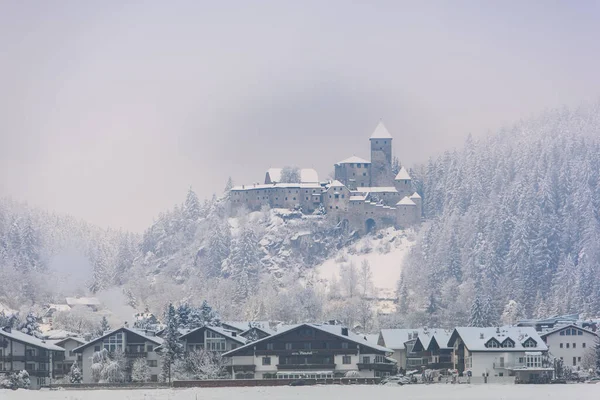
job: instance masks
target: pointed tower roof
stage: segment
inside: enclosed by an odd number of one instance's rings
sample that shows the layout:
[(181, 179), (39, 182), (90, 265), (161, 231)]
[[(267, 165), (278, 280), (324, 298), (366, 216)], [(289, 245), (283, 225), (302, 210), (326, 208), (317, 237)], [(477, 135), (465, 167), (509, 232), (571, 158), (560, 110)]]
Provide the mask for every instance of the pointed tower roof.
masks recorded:
[(386, 128), (382, 121), (380, 121), (377, 126), (376, 128), (370, 137), (370, 139), (393, 139), (391, 135)]
[(416, 206), (416, 204), (407, 196), (404, 197), (404, 198), (397, 203), (397, 205), (403, 205), (412, 206)]
[(421, 199), (421, 196), (416, 192), (414, 193), (410, 196), (410, 199)]
[(411, 180), (411, 178), (407, 171), (404, 167), (402, 167), (397, 175), (396, 174), (395, 180)]

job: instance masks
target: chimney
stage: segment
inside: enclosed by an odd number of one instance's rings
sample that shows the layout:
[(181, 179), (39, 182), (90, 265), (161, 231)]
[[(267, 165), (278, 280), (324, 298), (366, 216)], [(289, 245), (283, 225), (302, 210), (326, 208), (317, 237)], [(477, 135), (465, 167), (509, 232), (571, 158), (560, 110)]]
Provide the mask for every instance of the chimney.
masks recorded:
[(484, 334), (482, 333), (480, 333), (480, 339), (484, 339)]
[(341, 334), (344, 336), (348, 336), (348, 328), (346, 327), (342, 327), (341, 330)]
[(3, 327), (2, 330), (7, 333), (11, 333), (12, 329), (10, 326), (5, 326), (7, 327)]

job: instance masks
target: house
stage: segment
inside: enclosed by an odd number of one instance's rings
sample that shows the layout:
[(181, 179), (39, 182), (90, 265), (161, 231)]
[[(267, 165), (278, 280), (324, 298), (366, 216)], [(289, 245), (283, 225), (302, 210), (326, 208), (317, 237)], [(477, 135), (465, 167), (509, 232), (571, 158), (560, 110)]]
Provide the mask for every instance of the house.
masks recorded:
[(74, 353), (74, 349), (86, 343), (86, 342), (83, 338), (75, 337), (68, 337), (60, 340), (54, 341), (54, 344), (64, 349), (64, 359), (55, 362), (53, 366), (53, 372), (54, 378), (59, 379), (65, 377), (70, 371), (73, 364), (76, 363), (81, 370), (82, 358), (82, 353)]
[(220, 326), (224, 329), (231, 331), (236, 331), (237, 333), (241, 333), (249, 329), (250, 326), (259, 326), (267, 328), (271, 325), (268, 321), (222, 321)]
[(66, 297), (66, 304), (71, 308), (78, 306), (83, 306), (87, 307), (93, 311), (98, 311), (101, 304), (97, 298), (93, 297)]
[(231, 350), (246, 344), (246, 339), (239, 335), (237, 331), (233, 331), (227, 330), (221, 327), (209, 326), (203, 326), (190, 331), (179, 338), (183, 344), (186, 351), (191, 351), (204, 349), (216, 352), (223, 353)]
[(262, 325), (255, 325), (241, 333), (239, 335), (247, 340), (251, 340), (254, 341), (265, 337), (270, 336), (276, 333), (276, 331), (270, 329), (268, 326), (266, 327)]
[(160, 373), (160, 354), (156, 352), (156, 348), (163, 343), (163, 339), (157, 336), (153, 331), (145, 330), (140, 330), (126, 327), (122, 327), (111, 331), (98, 338), (73, 349), (73, 354), (81, 354), (83, 383), (93, 383), (91, 371), (92, 363), (92, 357), (95, 352), (105, 349), (111, 353), (117, 351), (123, 351), (127, 360), (126, 381), (131, 381), (131, 365), (137, 358), (145, 358), (150, 369), (151, 381), (157, 381)]
[(422, 361), (421, 366), (430, 369), (449, 369), (453, 368), (452, 355), (452, 347), (448, 346), (452, 331), (437, 328), (435, 329), (424, 329), (422, 333), (417, 337), (412, 348), (412, 353), (419, 355)]
[(44, 324), (48, 324), (52, 325), (54, 315), (58, 312), (67, 312), (71, 310), (70, 306), (66, 304), (48, 304), (43, 314), (42, 315), (42, 321)]
[(403, 370), (412, 369), (422, 366), (422, 356), (419, 354), (412, 351), (415, 343), (419, 335), (423, 333), (426, 329), (422, 328), (420, 329), (382, 329), (379, 336), (378, 345), (391, 349), (392, 349), (393, 353), (391, 356), (397, 363), (398, 368)]
[(276, 333), (227, 352), (223, 356), (230, 359), (230, 371), (236, 379), (244, 379), (313, 378), (320, 379), (346, 376), (347, 372), (354, 371), (362, 377), (376, 377), (390, 375), (396, 368), (395, 362), (387, 357), (393, 350), (368, 342), (363, 336), (352, 333), (344, 326), (307, 323), (283, 327)]
[(448, 346), (453, 347), (453, 361), (454, 367), (460, 373), (469, 373), (475, 378), (484, 377), (487, 382), (488, 377), (497, 378), (503, 378), (508, 377), (509, 380), (532, 381), (548, 376), (552, 377), (553, 370), (548, 355), (548, 348), (534, 327), (514, 327), (489, 327), (485, 328), (475, 327), (461, 327), (455, 328), (448, 342)]
[(533, 327), (539, 332), (551, 330), (558, 326), (564, 326), (564, 325), (577, 323), (579, 319), (579, 314), (575, 313), (576, 314), (559, 315), (547, 318), (539, 319), (527, 319), (518, 321), (517, 326), (528, 326)]
[(574, 324), (567, 324), (539, 334), (548, 347), (550, 355), (556, 358), (563, 360), (565, 366), (570, 366), (579, 369), (587, 351), (594, 351), (598, 338), (596, 333), (590, 330)]
[(31, 388), (35, 389), (51, 383), (52, 377), (53, 365), (63, 360), (65, 352), (64, 349), (44, 340), (26, 334), (8, 327), (0, 328), (0, 374), (18, 372), (24, 369), (30, 374)]

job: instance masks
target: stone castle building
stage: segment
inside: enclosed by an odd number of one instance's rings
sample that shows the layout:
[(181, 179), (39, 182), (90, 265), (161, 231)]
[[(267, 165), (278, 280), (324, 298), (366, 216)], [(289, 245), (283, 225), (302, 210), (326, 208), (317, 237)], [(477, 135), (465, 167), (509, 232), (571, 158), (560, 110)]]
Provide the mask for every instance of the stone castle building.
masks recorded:
[(422, 200), (418, 193), (414, 192), (410, 175), (404, 167), (394, 176), (392, 165), (392, 137), (381, 121), (370, 137), (371, 161), (354, 156), (334, 164), (334, 181), (319, 181), (317, 172), (313, 169), (300, 169), (298, 182), (282, 182), (282, 168), (271, 168), (266, 173), (264, 184), (243, 185), (231, 188), (230, 197), (233, 206), (245, 206), (252, 210), (258, 210), (264, 205), (277, 208), (299, 209), (306, 214), (311, 214), (317, 211), (325, 212), (328, 217), (355, 230), (366, 233), (381, 227), (394, 226), (399, 228), (416, 224), (420, 221), (422, 212)]

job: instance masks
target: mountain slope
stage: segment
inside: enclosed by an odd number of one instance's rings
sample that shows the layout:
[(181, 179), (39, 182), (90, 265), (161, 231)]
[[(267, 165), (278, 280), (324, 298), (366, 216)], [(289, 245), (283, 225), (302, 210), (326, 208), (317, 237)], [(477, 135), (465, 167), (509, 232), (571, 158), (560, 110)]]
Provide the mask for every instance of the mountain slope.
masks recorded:
[(424, 212), (431, 222), (423, 232), (407, 259), (399, 290), (403, 312), (409, 317), (427, 323), (466, 324), (474, 297), (491, 297), (494, 306), (493, 319), (498, 319), (504, 305), (512, 299), (518, 302), (522, 316), (534, 316), (581, 311), (592, 314), (600, 310), (600, 135), (600, 106), (595, 105), (574, 110), (549, 111), (537, 118), (517, 124), (481, 141), (468, 140), (462, 150), (446, 153), (412, 172), (424, 197)]

